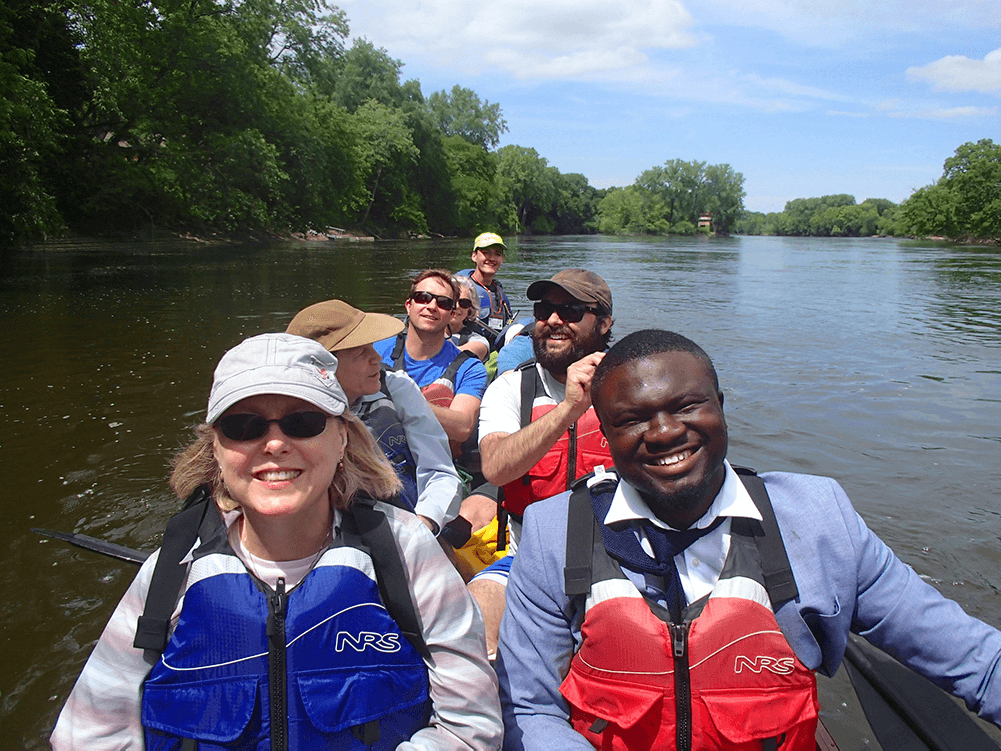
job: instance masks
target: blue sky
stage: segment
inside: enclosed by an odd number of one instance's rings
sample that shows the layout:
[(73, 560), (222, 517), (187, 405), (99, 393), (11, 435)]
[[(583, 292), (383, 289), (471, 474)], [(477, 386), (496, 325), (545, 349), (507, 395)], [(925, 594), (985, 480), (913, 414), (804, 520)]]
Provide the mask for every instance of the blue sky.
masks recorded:
[(342, 0), (336, 4), (346, 11), (353, 36), (362, 36), (404, 63), (403, 79), (418, 78), (425, 95), (460, 84), (501, 107), (509, 129), (500, 143), (532, 147), (562, 172), (582, 172), (595, 187), (627, 186), (644, 170), (674, 158), (729, 164), (744, 175), (747, 209), (779, 212), (789, 199), (839, 193), (900, 201), (941, 177), (943, 161), (962, 143), (987, 138), (1001, 141), (1001, 2), (993, 0), (657, 0)]

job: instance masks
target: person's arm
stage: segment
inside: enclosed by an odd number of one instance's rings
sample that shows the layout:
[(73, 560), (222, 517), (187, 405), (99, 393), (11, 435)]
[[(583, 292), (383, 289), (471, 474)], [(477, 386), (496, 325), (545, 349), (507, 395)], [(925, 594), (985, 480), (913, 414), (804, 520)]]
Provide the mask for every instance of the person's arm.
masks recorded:
[(458, 514), (461, 501), (461, 483), (452, 461), (447, 437), (431, 408), (414, 381), (404, 373), (388, 372), (386, 376), (387, 386), (401, 419), (407, 438), (408, 445), (416, 463), (416, 476), (418, 495), (415, 511), (418, 515), (434, 522), (439, 530)]
[(564, 399), (552, 410), (523, 428), (511, 433), (497, 432), (480, 436), (482, 471), (487, 480), (500, 487), (525, 475), (549, 450), (569, 428), (591, 405), (590, 384), (596, 367), (603, 357), (604, 353), (593, 353), (570, 365), (568, 369)]
[(784, 632), (807, 623), (811, 632), (806, 639), (790, 639), (798, 655), (820, 648), (821, 654), (816, 660), (804, 659), (807, 666), (832, 674), (842, 659), (849, 628), (944, 689), (964, 700), (969, 708), (996, 724), (1001, 724), (1001, 632), (966, 614), (958, 604), (944, 597), (898, 557), (862, 520), (838, 483), (829, 478), (767, 472), (765, 478), (800, 593), (796, 606), (801, 618), (791, 621), (785, 605), (777, 615)]
[(140, 719), (142, 685), (152, 667), (143, 659), (143, 651), (132, 646), (138, 618), (142, 613), (150, 579), (158, 554), (158, 550), (144, 564), (116, 608), (87, 662), (60, 714), (50, 740), (53, 749), (93, 749), (97, 751), (128, 748), (144, 748), (144, 735)]
[(459, 346), (460, 351), (468, 351), (482, 361), (485, 359), (489, 351), (489, 344), (485, 337), (477, 334), (472, 334), (469, 339), (465, 344)]
[(436, 418), (450, 440), (460, 444), (470, 437), (476, 424), (480, 405), (480, 399), (466, 394), (460, 394), (455, 396), (448, 408), (432, 404), (428, 404)]
[(461, 578), (445, 557), (436, 541), (395, 509), (390, 509), (387, 514), (396, 533), (425, 641), (431, 654), (428, 666), (432, 714), (429, 724), (397, 748), (405, 751), (482, 750), (500, 748), (502, 729), (496, 676), (486, 657), (482, 617)]
[(455, 396), (448, 408), (431, 404), (432, 409), (447, 434), (450, 441), (460, 444), (472, 435), (477, 423), (481, 401), (486, 388), (487, 374), (483, 363), (475, 359), (467, 359), (459, 368), (455, 377)]
[(563, 749), (592, 749), (589, 742), (573, 730), (569, 723), (569, 708), (559, 689), (566, 675), (576, 647), (579, 625), (570, 601), (564, 594), (563, 579), (568, 493), (534, 504), (527, 509), (523, 532), (507, 588), (507, 605), (501, 627), (497, 666), (505, 728), (505, 749)]

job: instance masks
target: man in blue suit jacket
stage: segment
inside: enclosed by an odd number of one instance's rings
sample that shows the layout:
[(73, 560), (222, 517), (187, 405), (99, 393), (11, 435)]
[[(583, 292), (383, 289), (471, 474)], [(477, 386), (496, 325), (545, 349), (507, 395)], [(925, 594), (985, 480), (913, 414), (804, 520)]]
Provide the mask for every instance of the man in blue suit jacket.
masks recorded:
[[(684, 665), (692, 686), (679, 690), (680, 665), (724, 629), (717, 614), (735, 602), (748, 619), (769, 618), (790, 655), (773, 659), (747, 648), (728, 663), (726, 680), (771, 681), (783, 691), (795, 668), (812, 681), (812, 670), (833, 676), (843, 657), (850, 632), (855, 632), (966, 702), (971, 710), (1001, 726), (1001, 634), (938, 593), (905, 564), (866, 526), (839, 485), (829, 478), (784, 473), (761, 474), (798, 593), (779, 601), (753, 571), (758, 552), (742, 557), (752, 565), (736, 563), (734, 552), (755, 550), (744, 530), (763, 528), (760, 509), (726, 459), (727, 433), (717, 375), (709, 357), (693, 342), (673, 332), (641, 330), (611, 347), (594, 375), (591, 395), (615, 464), (614, 472), (596, 472), (586, 491), (596, 524), (593, 567), (583, 595), (568, 595), (567, 525), (574, 507), (568, 492), (530, 506), (507, 592), (507, 607), (501, 629), (498, 664), (508, 749), (638, 748), (645, 729), (651, 747), (663, 747), (663, 738), (682, 732), (682, 716), (691, 719), (697, 738), (708, 717), (725, 731), (727, 706), (731, 725), (768, 727), (776, 703), (757, 706), (747, 698), (756, 688), (735, 689), (735, 705), (712, 695), (715, 680), (724, 681), (721, 669), (700, 678), (695, 663)], [(816, 696), (801, 680), (799, 720), (815, 712)], [(714, 655), (743, 640), (726, 636), (731, 642), (704, 652)], [(645, 703), (651, 691), (662, 691), (662, 702)], [(657, 625), (663, 625), (663, 651), (658, 642)], [(674, 675), (658, 683), (656, 672)]]

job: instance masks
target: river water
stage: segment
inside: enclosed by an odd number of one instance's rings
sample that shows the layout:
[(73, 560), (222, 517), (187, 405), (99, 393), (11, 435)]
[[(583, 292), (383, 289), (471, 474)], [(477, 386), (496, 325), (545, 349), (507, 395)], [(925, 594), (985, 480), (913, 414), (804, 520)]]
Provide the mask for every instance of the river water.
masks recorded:
[[(513, 240), (500, 276), (516, 308), (528, 313), (527, 284), (567, 267), (588, 267), (605, 277), (613, 291), (616, 336), (646, 327), (673, 328), (700, 343), (715, 360), (725, 395), (732, 461), (762, 470), (779, 469), (835, 476), (869, 524), (919, 573), (976, 616), (1001, 626), (1001, 251), (881, 239), (744, 238), (642, 239), (541, 237)], [(0, 599), (0, 709), (1, 747), (42, 748), (62, 703), (110, 613), (134, 574), (134, 567), (33, 535), (29, 527), (81, 532), (136, 548), (153, 548), (175, 503), (165, 484), (169, 461), (203, 415), (214, 364), (225, 350), (249, 335), (283, 329), (300, 307), (336, 296), (367, 310), (401, 313), (410, 275), (427, 267), (463, 268), (468, 265), (468, 240), (395, 243), (280, 243), (250, 246), (211, 246), (177, 242), (134, 245), (77, 242), (1, 253), (0, 303), (2, 351), (0, 467), (7, 479), (0, 494), (0, 565), (6, 573), (7, 594)]]

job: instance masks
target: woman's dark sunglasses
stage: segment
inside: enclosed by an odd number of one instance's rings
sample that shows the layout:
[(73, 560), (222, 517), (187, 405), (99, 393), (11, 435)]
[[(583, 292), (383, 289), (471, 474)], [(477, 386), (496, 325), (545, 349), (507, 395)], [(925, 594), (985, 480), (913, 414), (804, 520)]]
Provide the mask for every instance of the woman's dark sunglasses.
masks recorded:
[(278, 419), (267, 419), (255, 414), (244, 413), (225, 415), (219, 418), (216, 423), (222, 433), (227, 439), (240, 442), (255, 440), (263, 436), (267, 431), (270, 423), (278, 423), (279, 428), (287, 437), (300, 439), (314, 437), (322, 433), (325, 429), (329, 415), (319, 411), (301, 411), (288, 414)]
[(437, 295), (424, 291), (416, 291), (410, 295), (410, 299), (420, 304), (425, 305), (430, 304), (432, 300), (436, 301), (439, 308), (446, 311), (452, 310), (456, 306), (456, 301), (449, 297), (442, 295)]
[(472, 306), (472, 300), (468, 298), (460, 298), (457, 302), (458, 306), (463, 309), (470, 309)]
[(601, 310), (581, 303), (565, 303), (557, 304), (542, 300), (534, 304), (534, 317), (540, 321), (548, 320), (555, 311), (559, 317), (564, 323), (575, 323), (581, 321), (586, 313), (590, 312), (599, 317)]

